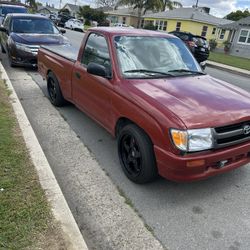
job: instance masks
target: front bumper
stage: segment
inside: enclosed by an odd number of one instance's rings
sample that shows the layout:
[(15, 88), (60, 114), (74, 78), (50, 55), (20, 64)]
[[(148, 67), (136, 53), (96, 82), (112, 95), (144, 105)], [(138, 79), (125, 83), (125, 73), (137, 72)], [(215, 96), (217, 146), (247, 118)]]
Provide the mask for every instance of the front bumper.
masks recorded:
[[(250, 162), (250, 142), (228, 148), (224, 148), (220, 150), (203, 152), (185, 155), (186, 156), (177, 155), (173, 154), (162, 149), (154, 145), (154, 149), (156, 157), (159, 174), (163, 177), (167, 179), (179, 182), (186, 182), (200, 180), (226, 172), (242, 166)], [(198, 161), (202, 161), (203, 159), (205, 163), (195, 167), (190, 167), (190, 162)]]
[(37, 52), (31, 53), (23, 51), (16, 50), (15, 53), (11, 53), (10, 56), (13, 64), (20, 66), (31, 67), (37, 67)]

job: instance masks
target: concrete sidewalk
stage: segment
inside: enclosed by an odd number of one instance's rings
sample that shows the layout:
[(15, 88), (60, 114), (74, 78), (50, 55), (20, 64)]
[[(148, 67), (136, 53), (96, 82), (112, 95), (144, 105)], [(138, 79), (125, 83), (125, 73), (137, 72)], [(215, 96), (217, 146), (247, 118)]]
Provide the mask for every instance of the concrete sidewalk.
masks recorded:
[(207, 62), (206, 60), (206, 65), (210, 67), (215, 68), (226, 71), (232, 73), (243, 76), (248, 77), (250, 77), (250, 71), (242, 69), (227, 65), (208, 60)]

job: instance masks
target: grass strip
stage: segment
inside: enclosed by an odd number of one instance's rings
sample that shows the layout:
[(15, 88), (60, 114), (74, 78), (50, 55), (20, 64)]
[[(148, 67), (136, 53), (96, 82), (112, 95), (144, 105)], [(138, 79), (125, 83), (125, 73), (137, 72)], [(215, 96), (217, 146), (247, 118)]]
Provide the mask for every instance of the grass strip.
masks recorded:
[(20, 249), (29, 248), (45, 231), (50, 230), (51, 226), (52, 216), (44, 192), (41, 188), (34, 167), (31, 162), (23, 139), (7, 95), (9, 94), (3, 81), (0, 79), (0, 249)]
[(229, 55), (224, 53), (214, 52), (210, 52), (210, 54), (208, 60), (209, 60), (220, 63), (224, 64), (238, 68), (249, 70), (250, 70), (250, 59), (248, 59), (240, 57)]

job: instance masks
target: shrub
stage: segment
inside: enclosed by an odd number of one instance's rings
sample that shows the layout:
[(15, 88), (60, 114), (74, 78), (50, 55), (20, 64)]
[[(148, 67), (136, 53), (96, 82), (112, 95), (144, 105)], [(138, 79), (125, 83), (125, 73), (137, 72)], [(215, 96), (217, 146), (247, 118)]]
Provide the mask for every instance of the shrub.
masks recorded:
[(84, 24), (88, 26), (91, 26), (91, 22), (87, 19), (86, 19)]
[(212, 52), (215, 48), (216, 48), (218, 43), (217, 42), (215, 39), (210, 39), (209, 42), (210, 48)]
[(147, 24), (142, 28), (149, 30), (155, 30), (158, 28), (152, 24), (149, 23)]

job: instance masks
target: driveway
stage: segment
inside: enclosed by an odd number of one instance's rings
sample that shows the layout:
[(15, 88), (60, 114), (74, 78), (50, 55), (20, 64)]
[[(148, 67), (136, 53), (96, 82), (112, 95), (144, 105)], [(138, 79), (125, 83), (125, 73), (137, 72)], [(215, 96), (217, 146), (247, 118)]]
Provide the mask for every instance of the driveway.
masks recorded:
[[(67, 123), (89, 150), (99, 163), (100, 167), (104, 170), (112, 181), (119, 189), (121, 194), (126, 197), (126, 202), (137, 211), (138, 215), (142, 217), (148, 227), (167, 249), (173, 250), (200, 249), (220, 250), (225, 249), (233, 250), (242, 249), (250, 250), (250, 172), (249, 165), (236, 170), (204, 181), (192, 183), (175, 183), (159, 178), (156, 182), (146, 185), (137, 185), (130, 182), (122, 172), (116, 151), (116, 141), (101, 127), (71, 104), (58, 110), (65, 123)], [(37, 100), (31, 96), (25, 98), (32, 98), (32, 102), (22, 102), (28, 117), (34, 127), (40, 142), (50, 163), (73, 213), (83, 234), (88, 233), (82, 229), (85, 225), (84, 216), (81, 210), (84, 206), (83, 194), (77, 192), (77, 184), (69, 173), (73, 165), (65, 166), (62, 172), (60, 164), (64, 163), (63, 154), (59, 155), (53, 143), (54, 131), (44, 128), (37, 117), (31, 103)], [(209, 68), (207, 72), (223, 80), (227, 80), (249, 91), (249, 79), (226, 72)], [(27, 70), (28, 74), (32, 77), (41, 89), (39, 96), (47, 95), (46, 84), (35, 71)], [(67, 30), (66, 34), (75, 46), (79, 46), (84, 34)], [(4, 64), (10, 77), (15, 77), (15, 70), (8, 67), (5, 56), (1, 55)], [(24, 98), (19, 82), (15, 81), (14, 86), (20, 98)], [(87, 235), (89, 242), (93, 241), (94, 235)], [(80, 167), (78, 175), (82, 174)], [(96, 248), (101, 249), (101, 244)], [(52, 105), (49, 109), (55, 109)], [(96, 234), (102, 233), (97, 231)]]

